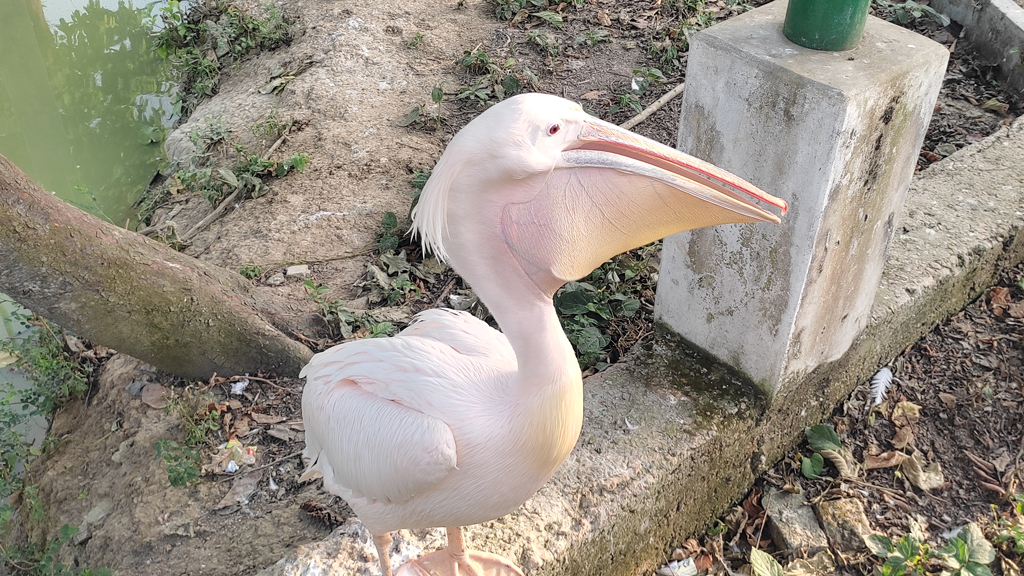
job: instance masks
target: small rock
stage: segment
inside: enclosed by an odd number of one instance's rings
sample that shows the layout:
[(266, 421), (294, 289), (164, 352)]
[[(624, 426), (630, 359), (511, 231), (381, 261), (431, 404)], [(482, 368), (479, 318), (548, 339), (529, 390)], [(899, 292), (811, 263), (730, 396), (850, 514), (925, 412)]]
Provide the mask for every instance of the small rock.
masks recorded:
[(286, 268), (285, 272), (285, 276), (290, 277), (304, 277), (310, 275), (310, 270), (308, 265), (294, 265)]
[(818, 512), (825, 532), (834, 547), (840, 552), (855, 553), (867, 548), (865, 540), (872, 532), (861, 502), (855, 499), (841, 499), (833, 501), (823, 501), (818, 506)]
[(773, 541), (779, 549), (787, 551), (804, 551), (812, 555), (829, 547), (826, 536), (819, 525), (812, 508), (806, 504), (803, 496), (769, 488), (766, 492), (762, 502), (769, 519), (769, 533)]
[(284, 284), (285, 280), (284, 274), (280, 272), (276, 272), (268, 277), (265, 281), (265, 284), (272, 286), (278, 286)]
[(84, 519), (84, 523), (89, 524), (98, 524), (110, 513), (113, 508), (113, 504), (111, 500), (107, 499), (102, 501), (91, 509), (86, 515)]
[(168, 404), (166, 396), (170, 395), (170, 391), (161, 385), (156, 383), (147, 383), (143, 388), (141, 393), (142, 401), (146, 404), (155, 409), (164, 409)]
[(149, 382), (142, 380), (132, 380), (125, 388), (127, 393), (133, 396), (137, 396), (141, 395), (143, 387), (145, 387)]
[(88, 522), (84, 522), (80, 527), (78, 532), (71, 538), (71, 543), (76, 546), (81, 546), (88, 542), (92, 536)]
[(111, 460), (118, 464), (122, 463), (124, 459), (127, 455), (129, 449), (134, 445), (135, 439), (131, 438), (120, 443), (118, 450), (111, 456)]

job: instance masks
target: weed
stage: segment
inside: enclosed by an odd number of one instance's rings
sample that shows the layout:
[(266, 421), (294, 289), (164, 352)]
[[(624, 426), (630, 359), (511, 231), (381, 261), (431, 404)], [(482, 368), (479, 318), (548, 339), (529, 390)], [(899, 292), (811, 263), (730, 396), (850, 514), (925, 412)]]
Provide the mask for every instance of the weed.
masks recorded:
[(482, 105), (488, 102), (491, 98), (492, 88), (488, 86), (486, 79), (481, 79), (475, 82), (473, 86), (462, 88), (456, 97), (458, 100), (475, 101)]
[(181, 393), (168, 397), (168, 404), (165, 409), (165, 413), (174, 413), (180, 418), (186, 445), (192, 447), (207, 445), (210, 433), (220, 430), (221, 411), (211, 397), (207, 395), (194, 395), (187, 386)]
[(474, 74), (483, 74), (487, 72), (492, 60), (485, 51), (479, 49), (475, 49), (471, 51), (465, 51), (463, 56), (456, 62)]
[(199, 449), (209, 443), (210, 434), (221, 429), (221, 408), (207, 395), (194, 395), (187, 386), (180, 394), (175, 394), (167, 398), (168, 403), (164, 413), (175, 413), (180, 419), (184, 438), (181, 444), (172, 440), (161, 438), (154, 445), (157, 459), (163, 459), (167, 466), (168, 479), (172, 486), (184, 487), (196, 482), (200, 477), (200, 456)]
[(213, 145), (227, 140), (229, 132), (221, 132), (214, 128), (209, 131), (193, 131), (190, 136), (197, 145), (199, 150), (190, 160), (188, 165), (175, 172), (164, 186), (155, 192), (147, 195), (138, 205), (141, 221), (148, 222), (155, 211), (170, 197), (182, 192), (197, 193), (214, 205), (233, 193), (239, 192), (238, 200), (257, 198), (266, 193), (265, 180), (272, 177), (282, 177), (294, 170), (302, 172), (311, 159), (305, 152), (296, 153), (281, 161), (275, 161), (252, 152), (237, 142), (233, 146), (237, 159), (231, 170), (220, 166), (209, 151)]
[(2, 550), (4, 554), (4, 561), (18, 572), (35, 576), (111, 576), (111, 571), (104, 568), (87, 568), (61, 562), (60, 558), (65, 555), (65, 548), (80, 530), (76, 527), (65, 524), (59, 528), (58, 537), (45, 546), (32, 544), (12, 550)]
[(619, 336), (615, 352), (621, 353), (635, 341), (636, 335), (630, 335), (629, 324), (634, 321), (642, 306), (641, 299), (648, 299), (653, 292), (656, 269), (652, 261), (660, 246), (656, 243), (619, 256), (607, 262), (582, 281), (568, 283), (554, 295), (554, 304), (568, 338), (576, 350), (581, 367), (601, 369), (614, 360), (612, 347), (614, 336)]
[(60, 328), (44, 320), (36, 318), (29, 322), (39, 328), (29, 336), (20, 340), (0, 342), (0, 351), (6, 351), (17, 357), (16, 366), (23, 370), (33, 382), (33, 387), (18, 395), (19, 402), (33, 407), (33, 414), (50, 415), (67, 400), (81, 396), (88, 390), (88, 377), (91, 372), (91, 365), (78, 363), (66, 347), (64, 335)]
[(611, 42), (611, 39), (607, 31), (603, 29), (586, 30), (583, 35), (577, 38), (575, 44), (580, 45), (585, 44), (591, 47), (603, 42)]
[(801, 462), (801, 471), (804, 476), (811, 479), (818, 478), (823, 470), (824, 460), (829, 460), (844, 478), (857, 476), (860, 471), (860, 465), (849, 450), (843, 447), (837, 432), (831, 424), (822, 424), (804, 429), (808, 443), (815, 452), (811, 457), (804, 457)]
[(163, 459), (167, 466), (168, 478), (171, 485), (175, 487), (185, 487), (198, 481), (200, 477), (200, 456), (198, 450), (185, 445), (180, 445), (175, 441), (162, 438), (153, 444), (157, 459)]
[(633, 77), (631, 81), (631, 89), (637, 96), (641, 96), (645, 94), (649, 88), (652, 82), (660, 85), (664, 82), (665, 77), (660, 69), (643, 67), (638, 69), (633, 69)]
[(0, 353), (6, 353), (15, 358), (15, 365), (26, 373), (32, 381), (32, 386), (27, 389), (14, 389), (13, 383), (0, 384), (0, 528), (13, 516), (13, 508), (9, 502), (10, 495), (22, 489), (33, 519), (42, 521), (43, 511), (35, 486), (25, 487), (22, 470), (26, 463), (43, 452), (26, 441), (26, 434), (33, 424), (32, 419), (42, 416), (48, 418), (63, 404), (86, 393), (91, 365), (78, 363), (65, 345), (66, 339), (58, 327), (38, 318), (30, 319), (22, 314), (12, 313), (7, 321), (36, 326), (36, 330), (25, 337), (0, 341)]
[(993, 505), (993, 520), (991, 526), (991, 530), (994, 534), (992, 542), (1006, 552), (1012, 551), (1017, 554), (1024, 554), (1024, 494), (1013, 494), (1010, 499), (1013, 505), (1010, 513), (1001, 515), (997, 513), (995, 505)]
[(399, 240), (398, 223), (397, 217), (394, 212), (387, 211), (383, 217), (381, 223), (381, 228), (378, 234), (377, 247), (380, 253), (392, 251), (398, 247)]
[(907, 0), (898, 3), (885, 0), (874, 0), (874, 3), (879, 7), (885, 10), (892, 10), (892, 16), (887, 19), (891, 21), (895, 20), (903, 24), (919, 18), (926, 14), (933, 18), (944, 27), (950, 24), (950, 18), (927, 5), (917, 3), (912, 0)]
[(636, 94), (630, 92), (619, 96), (617, 100), (610, 105), (609, 110), (609, 114), (615, 114), (620, 111), (631, 110), (635, 113), (640, 113), (643, 109), (639, 99)]
[(883, 576), (922, 576), (936, 572), (935, 565), (944, 565), (946, 569), (941, 572), (951, 576), (992, 576), (988, 566), (995, 558), (995, 552), (977, 524), (969, 523), (956, 536), (951, 538), (946, 546), (934, 549), (929, 546), (921, 529), (917, 522), (911, 521), (911, 531), (894, 542), (884, 535), (873, 534), (867, 538), (869, 547), (875, 556), (884, 560), (883, 565), (876, 571)]
[(354, 337), (376, 337), (389, 335), (395, 332), (395, 326), (389, 322), (377, 322), (370, 316), (364, 313), (357, 314), (345, 308), (342, 301), (327, 302), (326, 295), (331, 289), (322, 285), (317, 285), (309, 280), (303, 280), (303, 286), (309, 296), (320, 307), (321, 317), (327, 325), (332, 339), (340, 338), (347, 339)]
[(263, 267), (258, 265), (252, 264), (247, 264), (240, 269), (239, 273), (244, 277), (248, 279), (253, 280), (262, 277), (265, 271)]
[(291, 125), (290, 121), (287, 122), (277, 117), (276, 113), (272, 112), (250, 127), (250, 131), (255, 137), (271, 141), (275, 141), (287, 131)]
[(186, 115), (194, 109), (200, 99), (215, 93), (222, 69), (232, 58), (236, 59), (256, 50), (271, 50), (291, 41), (291, 32), (280, 11), (270, 3), (262, 8), (265, 15), (258, 17), (223, 0), (195, 3), (192, 10), (187, 11), (179, 0), (170, 0), (158, 13), (163, 26), (156, 35), (154, 49), (160, 56), (170, 59), (179, 78), (180, 87), (174, 103), (176, 113)]
[(546, 34), (541, 33), (536, 30), (531, 30), (528, 34), (527, 40), (540, 48), (548, 57), (557, 57), (561, 52), (561, 47), (556, 39), (554, 40), (550, 39)]
[(413, 36), (414, 37), (405, 43), (406, 47), (410, 49), (414, 49), (419, 48), (423, 43), (424, 39), (424, 35), (422, 32), (418, 32)]

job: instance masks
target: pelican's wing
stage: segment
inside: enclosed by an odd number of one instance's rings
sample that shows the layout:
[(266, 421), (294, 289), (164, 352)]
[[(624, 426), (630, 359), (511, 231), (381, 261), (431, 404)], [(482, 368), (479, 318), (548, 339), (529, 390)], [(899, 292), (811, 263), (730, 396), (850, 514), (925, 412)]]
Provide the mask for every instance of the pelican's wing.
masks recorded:
[(300, 374), (307, 378), (302, 401), (306, 440), (305, 454), (311, 465), (302, 478), (321, 472), (330, 491), (387, 502), (402, 502), (432, 487), (458, 465), (454, 436), (441, 415), (471, 410), (475, 399), (490, 386), (501, 385), (515, 369), (515, 359), (504, 336), (467, 314), (443, 312), (418, 315), (415, 323), (393, 339), (365, 339), (340, 345), (314, 356)]
[(326, 489), (344, 497), (348, 495), (386, 502), (403, 502), (439, 482), (457, 463), (456, 447), (452, 432), (444, 422), (366, 391), (351, 380), (318, 381), (311, 378), (306, 388), (314, 388), (311, 394), (304, 394), (303, 402), (306, 442), (305, 454), (311, 463), (302, 479), (312, 477), (316, 471), (323, 474)]
[(516, 364), (515, 352), (504, 335), (469, 313), (450, 309), (436, 308), (423, 311), (416, 315), (409, 327), (402, 331), (401, 335), (418, 336), (435, 340), (448, 345), (463, 355), (489, 358), (499, 362)]

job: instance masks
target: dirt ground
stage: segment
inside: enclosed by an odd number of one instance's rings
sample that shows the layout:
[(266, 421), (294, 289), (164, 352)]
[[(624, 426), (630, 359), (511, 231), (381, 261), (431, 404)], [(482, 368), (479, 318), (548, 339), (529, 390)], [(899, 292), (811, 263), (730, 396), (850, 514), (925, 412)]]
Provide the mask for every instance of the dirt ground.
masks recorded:
[[(297, 317), (307, 317), (316, 309), (297, 279), (276, 274), (288, 263), (310, 263), (313, 282), (330, 287), (330, 299), (354, 300), (367, 289), (361, 287), (384, 212), (407, 215), (414, 171), (430, 168), (451, 136), (484, 107), (457, 97), (462, 88), (477, 83), (478, 75), (455, 63), (466, 52), (481, 49), (498, 62), (525, 87), (580, 100), (593, 114), (621, 123), (636, 112), (627, 107), (612, 114), (611, 109), (628, 90), (637, 68), (659, 68), (665, 76), (638, 99), (645, 106), (684, 80), (686, 53), (665, 61), (653, 47), (691, 17), (673, 3), (597, 0), (578, 6), (558, 5), (565, 25), (558, 30), (532, 16), (514, 26), (495, 20), (495, 5), (481, 0), (428, 0), (414, 4), (385, 0), (362, 6), (340, 1), (285, 0), (280, 6), (293, 21), (298, 35), (290, 46), (241, 62), (228, 71), (216, 97), (202, 104), (167, 141), (168, 154), (179, 159), (190, 152), (188, 133), (219, 118), (234, 131), (232, 138), (267, 149), (248, 129), (271, 113), (294, 122), (293, 130), (275, 154), (309, 153), (312, 159), (305, 172), (271, 182), (269, 194), (239, 204), (195, 238), (186, 253), (233, 270), (257, 263), (267, 270), (258, 282), (294, 304)], [(300, 381), (252, 381), (242, 394), (230, 394), (231, 381), (192, 384), (189, 391), (208, 400), (221, 415), (222, 429), (212, 433), (203, 457), (205, 465), (231, 435), (256, 448), (256, 463), (242, 468), (240, 478), (210, 474), (189, 488), (170, 487), (164, 462), (154, 458), (154, 443), (161, 438), (182, 438), (181, 420), (129, 393), (132, 383), (158, 379), (132, 360), (115, 356), (101, 371), (87, 402), (72, 404), (56, 416), (53, 428), (54, 448), (34, 465), (27, 480), (38, 487), (46, 521), (26, 519), (25, 533), (36, 541), (53, 538), (62, 523), (84, 528), (69, 553), (81, 566), (106, 567), (122, 573), (161, 576), (250, 574), (279, 560), (290, 547), (320, 539), (351, 512), (315, 484), (296, 484), (302, 435), (299, 413)], [(1020, 349), (1010, 338), (983, 339), (995, 329), (984, 325), (969, 333), (946, 327), (923, 341), (938, 355), (977, 354), (993, 367), (972, 359), (969, 382), (987, 382), (999, 399), (979, 404), (974, 388), (957, 388), (958, 406), (937, 422), (956, 423), (958, 433), (974, 439), (973, 428), (961, 425), (986, 416), (991, 444), (971, 445), (980, 458), (998, 458), (1002, 450), (1021, 458), (1008, 439), (1019, 438), (1019, 381), (1013, 393), (1003, 371), (1012, 369), (1005, 356)], [(923, 168), (958, 148), (986, 135), (1020, 111), (983, 109), (990, 98), (1009, 102), (979, 67), (957, 47), (920, 163)], [(957, 504), (955, 522), (980, 503), (983, 514), (991, 495), (975, 490), (976, 480), (954, 462), (949, 465), (951, 489), (941, 497)], [(930, 390), (913, 379), (936, 371), (921, 352), (898, 373), (903, 380), (898, 392), (929, 408), (939, 409)], [(674, 143), (679, 104), (676, 99), (634, 130), (669, 145)], [(205, 217), (212, 207), (200, 198), (176, 198), (157, 218), (182, 205), (176, 217), (185, 228)], [(441, 302), (453, 291), (453, 277), (441, 275), (407, 311)], [(305, 62), (313, 63), (278, 95), (259, 93), (277, 69), (293, 69)], [(956, 458), (942, 431), (927, 429), (919, 438), (936, 454)], [(922, 31), (953, 48), (954, 34), (919, 21)], [(708, 2), (719, 19), (742, 11), (739, 5)], [(880, 527), (897, 529), (900, 516), (879, 508)], [(554, 57), (530, 33), (541, 32), (562, 48)], [(438, 115), (430, 96), (434, 86), (445, 90)], [(874, 429), (873, 445), (885, 446), (885, 423)], [(406, 128), (398, 125), (418, 105), (422, 116)], [(181, 395), (185, 383), (160, 380)], [(924, 512), (929, 507), (913, 501), (910, 509)], [(954, 370), (942, 370), (951, 389)], [(959, 317), (962, 324), (974, 319), (969, 310)], [(966, 353), (962, 341), (978, 344)], [(974, 406), (989, 407), (972, 417)], [(784, 463), (777, 474), (791, 474)], [(836, 487), (807, 487), (822, 492)]]

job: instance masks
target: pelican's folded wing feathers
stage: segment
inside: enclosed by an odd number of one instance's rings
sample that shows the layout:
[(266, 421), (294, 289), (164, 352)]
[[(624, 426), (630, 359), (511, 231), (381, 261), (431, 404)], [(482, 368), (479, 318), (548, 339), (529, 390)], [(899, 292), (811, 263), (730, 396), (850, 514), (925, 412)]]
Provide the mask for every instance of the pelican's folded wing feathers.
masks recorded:
[(432, 309), (417, 316), (411, 326), (394, 338), (357, 340), (316, 354), (300, 375), (308, 378), (303, 395), (306, 447), (304, 455), (310, 464), (303, 479), (322, 473), (327, 490), (387, 502), (403, 502), (434, 485), (457, 466), (456, 444), (451, 429), (439, 416), (454, 403), (470, 402), (489, 385), (501, 386), (515, 370), (515, 358), (504, 336), (468, 314)]

